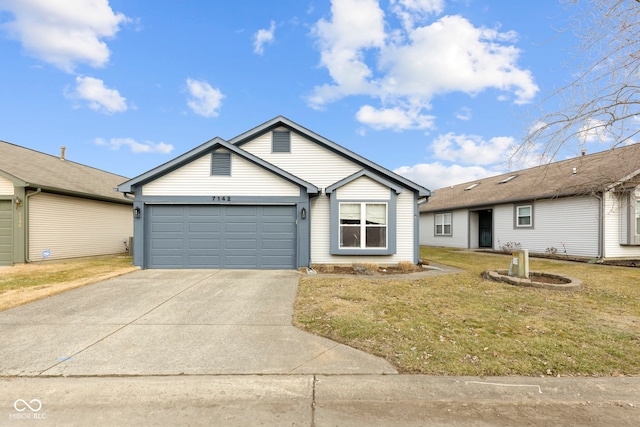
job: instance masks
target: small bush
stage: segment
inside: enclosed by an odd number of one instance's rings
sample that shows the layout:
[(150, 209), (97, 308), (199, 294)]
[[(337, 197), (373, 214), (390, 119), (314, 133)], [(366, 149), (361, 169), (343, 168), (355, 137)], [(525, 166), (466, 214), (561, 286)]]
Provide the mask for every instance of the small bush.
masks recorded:
[(406, 273), (410, 272), (421, 271), (422, 269), (417, 265), (409, 261), (402, 261), (398, 262), (397, 267), (398, 271)]
[(517, 251), (521, 249), (521, 244), (517, 242), (506, 242), (505, 244), (500, 247), (501, 251), (507, 253)]
[(353, 264), (353, 269), (356, 274), (371, 275), (373, 275), (377, 273), (379, 268), (378, 264), (372, 263), (360, 263), (356, 264)]

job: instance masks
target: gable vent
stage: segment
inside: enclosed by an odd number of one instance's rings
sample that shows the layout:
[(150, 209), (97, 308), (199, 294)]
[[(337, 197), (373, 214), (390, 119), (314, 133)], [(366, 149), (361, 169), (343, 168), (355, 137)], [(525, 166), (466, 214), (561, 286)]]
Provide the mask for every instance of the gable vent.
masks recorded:
[(231, 153), (227, 152), (219, 151), (214, 151), (211, 155), (211, 176), (231, 176)]
[(290, 135), (290, 131), (286, 130), (282, 131), (280, 130), (276, 130), (272, 132), (272, 153), (289, 153), (291, 150), (290, 144), (291, 140)]

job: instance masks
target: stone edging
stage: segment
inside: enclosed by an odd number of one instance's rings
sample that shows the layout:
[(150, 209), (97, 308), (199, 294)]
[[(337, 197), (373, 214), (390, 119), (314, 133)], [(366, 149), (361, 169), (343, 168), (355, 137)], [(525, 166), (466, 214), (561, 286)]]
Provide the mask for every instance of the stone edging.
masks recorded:
[[(569, 291), (579, 290), (582, 286), (582, 281), (579, 279), (554, 273), (540, 272), (530, 272), (529, 278), (523, 278), (513, 277), (508, 275), (508, 270), (488, 270), (482, 273), (482, 277), (486, 279), (518, 286), (532, 287), (552, 290)], [(560, 280), (566, 283), (558, 284), (539, 282), (535, 280), (535, 276), (547, 277)]]

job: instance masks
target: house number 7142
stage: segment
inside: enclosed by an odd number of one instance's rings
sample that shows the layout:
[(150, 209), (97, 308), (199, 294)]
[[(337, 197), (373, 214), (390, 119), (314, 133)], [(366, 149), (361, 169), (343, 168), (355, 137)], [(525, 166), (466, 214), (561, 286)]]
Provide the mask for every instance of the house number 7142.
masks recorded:
[(217, 201), (231, 201), (231, 197), (229, 196), (213, 196), (212, 199), (212, 201), (216, 202)]

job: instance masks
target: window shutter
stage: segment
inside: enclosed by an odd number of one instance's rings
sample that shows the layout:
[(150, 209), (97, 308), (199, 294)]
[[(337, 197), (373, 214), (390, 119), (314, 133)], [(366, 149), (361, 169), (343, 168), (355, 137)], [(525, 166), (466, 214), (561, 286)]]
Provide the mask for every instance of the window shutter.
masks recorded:
[(272, 136), (272, 153), (290, 153), (290, 131), (273, 131)]
[(219, 152), (217, 151), (212, 153), (211, 174), (213, 176), (231, 176), (231, 153), (227, 152)]

